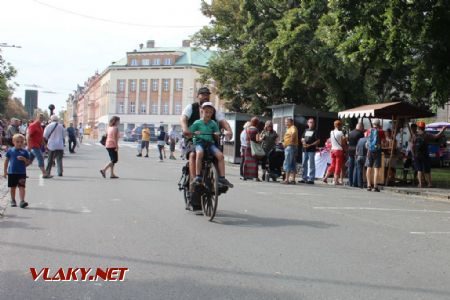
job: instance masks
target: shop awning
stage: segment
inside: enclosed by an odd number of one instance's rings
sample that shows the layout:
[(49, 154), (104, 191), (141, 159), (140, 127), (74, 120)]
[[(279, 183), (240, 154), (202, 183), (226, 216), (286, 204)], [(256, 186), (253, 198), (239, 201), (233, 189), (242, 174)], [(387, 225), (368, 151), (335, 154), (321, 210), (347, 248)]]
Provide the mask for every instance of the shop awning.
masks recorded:
[(406, 102), (391, 102), (389, 103), (385, 103), (366, 105), (342, 111), (338, 113), (339, 118), (360, 118), (364, 117), (371, 118), (377, 118), (390, 119), (394, 117), (411, 118), (422, 118), (431, 117), (435, 115), (427, 109), (415, 106)]

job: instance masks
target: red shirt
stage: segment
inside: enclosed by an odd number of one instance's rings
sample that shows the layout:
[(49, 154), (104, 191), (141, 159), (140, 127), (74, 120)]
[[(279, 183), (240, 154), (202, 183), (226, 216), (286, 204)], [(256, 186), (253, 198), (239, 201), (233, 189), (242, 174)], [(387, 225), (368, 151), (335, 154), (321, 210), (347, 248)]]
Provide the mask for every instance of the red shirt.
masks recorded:
[(29, 135), (28, 144), (29, 148), (39, 148), (41, 145), (43, 141), (43, 130), (40, 121), (36, 121), (29, 125), (28, 130), (28, 137)]
[[(385, 134), (383, 130), (379, 128), (377, 128), (380, 140), (380, 142), (384, 140), (385, 140)], [(366, 136), (369, 137), (370, 137), (370, 133), (372, 128), (370, 130), (369, 128), (366, 132)]]

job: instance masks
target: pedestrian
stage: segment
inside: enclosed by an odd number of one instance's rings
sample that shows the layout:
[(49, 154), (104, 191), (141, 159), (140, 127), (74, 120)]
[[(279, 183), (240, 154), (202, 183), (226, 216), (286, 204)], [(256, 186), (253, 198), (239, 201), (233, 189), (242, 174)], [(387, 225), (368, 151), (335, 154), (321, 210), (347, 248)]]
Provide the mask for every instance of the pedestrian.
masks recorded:
[(176, 158), (174, 154), (175, 152), (175, 148), (176, 144), (178, 141), (178, 134), (174, 126), (172, 126), (168, 136), (169, 142), (170, 154), (169, 159), (176, 160)]
[(13, 146), (13, 144), (12, 139), (14, 135), (20, 133), (19, 130), (19, 120), (16, 118), (11, 118), (9, 126), (7, 128), (5, 136), (6, 142), (7, 145), (11, 147)]
[(159, 153), (159, 162), (163, 162), (163, 158), (166, 159), (165, 146), (166, 142), (168, 141), (168, 137), (166, 133), (163, 125), (162, 124), (159, 128), (159, 131), (157, 139), (157, 145)]
[(103, 178), (106, 178), (106, 172), (109, 168), (111, 171), (110, 178), (115, 179), (119, 178), (115, 173), (114, 168), (118, 161), (118, 153), (119, 147), (118, 143), (119, 139), (119, 131), (118, 127), (121, 119), (117, 116), (113, 116), (109, 121), (109, 125), (107, 131), (107, 136), (105, 144), (106, 149), (109, 155), (110, 161), (104, 168), (100, 170), (100, 172)]
[(334, 175), (334, 179), (333, 184), (336, 185), (342, 185), (342, 182), (339, 181), (344, 162), (344, 149), (347, 145), (346, 140), (342, 131), (342, 123), (340, 120), (334, 121), (334, 130), (330, 132), (331, 152), (331, 163), (323, 180), (326, 184), (328, 177), (332, 174)]
[(367, 131), (368, 139), (367, 148), (368, 148), (366, 164), (367, 170), (367, 190), (369, 191), (380, 192), (378, 185), (378, 175), (381, 167), (382, 153), (381, 145), (385, 139), (385, 135), (381, 127), (381, 123), (379, 119), (375, 119), (372, 124), (372, 128)]
[(259, 138), (261, 142), (261, 145), (265, 153), (265, 155), (261, 160), (261, 164), (263, 172), (262, 179), (263, 180), (265, 180), (268, 175), (266, 174), (267, 172), (269, 157), (271, 154), (275, 149), (278, 138), (278, 136), (277, 132), (273, 129), (273, 125), (272, 121), (266, 121), (265, 124), (264, 128), (261, 132)]
[(65, 131), (62, 125), (58, 123), (59, 119), (56, 115), (52, 115), (50, 119), (51, 123), (47, 125), (44, 131), (44, 139), (47, 140), (48, 158), (46, 170), (47, 175), (51, 176), (51, 170), (53, 166), (54, 161), (56, 160), (57, 173), (59, 177), (63, 176), (63, 166), (64, 144), (64, 133)]
[[(385, 161), (384, 159), (385, 167), (385, 175), (388, 179), (387, 184), (391, 185), (395, 184), (395, 177), (397, 160), (398, 152), (397, 146), (397, 142), (393, 135), (391, 128), (387, 128), (385, 135), (385, 139), (382, 144), (382, 148), (385, 154)], [(391, 154), (392, 151), (392, 156)]]
[(68, 128), (66, 129), (68, 137), (69, 152), (71, 153), (75, 153), (75, 148), (77, 144), (77, 138), (75, 128), (73, 127), (73, 123), (70, 123)]
[(45, 164), (43, 155), (40, 147), (44, 144), (44, 139), (43, 137), (44, 131), (41, 125), (44, 119), (43, 114), (38, 112), (36, 115), (36, 118), (34, 122), (30, 124), (28, 128), (26, 137), (28, 150), (30, 153), (30, 165), (36, 157), (38, 163), (38, 167), (39, 167), (42, 173), (42, 178), (51, 178), (52, 176), (48, 174), (45, 168)]
[(246, 139), (245, 158), (243, 168), (244, 180), (250, 179), (254, 179), (257, 181), (261, 181), (258, 177), (258, 162), (257, 157), (252, 156), (251, 149), (251, 141), (255, 142), (259, 142), (258, 129), (259, 119), (256, 117), (254, 117), (250, 120), (250, 124), (246, 130)]
[(358, 143), (359, 140), (364, 137), (364, 126), (362, 122), (360, 122), (356, 125), (355, 129), (350, 132), (348, 136), (348, 172), (349, 186), (355, 187), (358, 186), (354, 179), (355, 178), (356, 178), (355, 174), (356, 164), (356, 147)]
[(427, 183), (427, 185), (430, 189), (432, 186), (431, 173), (431, 163), (428, 148), (429, 143), (434, 140), (438, 139), (445, 133), (446, 127), (444, 126), (438, 133), (433, 135), (425, 132), (425, 122), (421, 121), (417, 123), (417, 132), (413, 139), (413, 144), (412, 151), (415, 167), (417, 172), (417, 176), (419, 183), (418, 187), (421, 188), (424, 186), (423, 177)]
[(280, 183), (284, 184), (296, 184), (295, 179), (297, 170), (296, 167), (296, 163), (298, 148), (298, 129), (294, 124), (294, 120), (291, 118), (286, 118), (285, 121), (286, 130), (283, 141), (283, 145), (285, 149), (285, 157), (284, 166), (285, 176), (285, 180)]
[(241, 143), (240, 150), (240, 154), (241, 158), (240, 165), (240, 173), (241, 179), (245, 180), (244, 172), (244, 168), (245, 156), (247, 145), (247, 138), (246, 131), (247, 129), (250, 125), (250, 121), (248, 121), (244, 124), (243, 129), (240, 134), (240, 145)]
[(4, 164), (4, 172), (3, 177), (6, 178), (8, 177), (8, 187), (10, 188), (11, 202), (11, 207), (17, 207), (16, 198), (16, 190), (18, 186), (19, 192), (20, 202), (19, 207), (24, 208), (28, 206), (28, 204), (25, 200), (26, 171), (26, 167), (28, 166), (29, 162), (29, 155), (28, 151), (23, 148), (25, 143), (25, 137), (20, 134), (15, 134), (12, 139), (14, 147), (9, 149), (6, 154), (6, 158)]
[(364, 166), (366, 161), (367, 151), (367, 140), (366, 135), (363, 134), (364, 136), (358, 140), (358, 142), (355, 149), (355, 168), (352, 182), (354, 187), (356, 187), (363, 188), (364, 186), (363, 178), (364, 170)]
[(81, 144), (83, 140), (84, 132), (84, 130), (82, 124), (83, 123), (79, 123), (78, 132), (79, 144)]
[(148, 124), (143, 124), (143, 128), (141, 132), (142, 135), (141, 146), (138, 154), (137, 157), (142, 157), (142, 152), (144, 148), (146, 150), (146, 154), (145, 157), (147, 158), (149, 157), (148, 152), (149, 152), (150, 134), (150, 130), (147, 125)]
[(317, 132), (315, 128), (315, 122), (314, 118), (310, 118), (307, 122), (308, 127), (305, 131), (302, 136), (303, 154), (303, 173), (302, 179), (298, 182), (303, 183), (314, 184), (315, 176), (315, 156), (317, 148), (320, 142)]

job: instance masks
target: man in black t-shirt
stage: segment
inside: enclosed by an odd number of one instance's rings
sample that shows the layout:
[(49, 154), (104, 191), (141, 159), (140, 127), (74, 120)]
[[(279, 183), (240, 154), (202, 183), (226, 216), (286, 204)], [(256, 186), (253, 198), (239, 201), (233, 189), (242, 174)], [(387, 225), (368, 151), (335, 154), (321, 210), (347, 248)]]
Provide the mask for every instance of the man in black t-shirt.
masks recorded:
[(350, 132), (348, 138), (348, 173), (349, 185), (353, 187), (357, 187), (359, 183), (355, 179), (355, 167), (356, 147), (357, 145), (359, 140), (364, 137), (364, 127), (363, 123), (358, 123), (355, 129)]
[(303, 147), (303, 170), (302, 179), (298, 182), (303, 183), (314, 184), (315, 174), (315, 155), (316, 149), (320, 141), (318, 137), (317, 132), (315, 129), (315, 121), (312, 117), (308, 121), (308, 127), (303, 134), (301, 139)]

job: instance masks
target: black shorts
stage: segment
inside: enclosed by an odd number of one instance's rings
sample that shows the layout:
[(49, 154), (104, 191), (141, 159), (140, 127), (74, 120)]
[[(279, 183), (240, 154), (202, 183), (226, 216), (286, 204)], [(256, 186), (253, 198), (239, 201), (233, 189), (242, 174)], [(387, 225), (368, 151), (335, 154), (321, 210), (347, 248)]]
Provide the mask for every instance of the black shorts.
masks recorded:
[(382, 154), (381, 150), (379, 150), (374, 152), (368, 151), (367, 154), (366, 167), (371, 168), (381, 168), (381, 158)]
[(418, 172), (422, 172), (427, 173), (427, 174), (431, 172), (431, 162), (429, 158), (430, 157), (418, 157), (414, 158), (414, 166), (416, 171)]
[(26, 183), (26, 174), (8, 174), (8, 187), (25, 187)]
[(147, 149), (149, 148), (149, 141), (141, 141), (141, 148), (144, 149), (144, 148)]
[(173, 152), (175, 151), (175, 143), (176, 145), (175, 141), (171, 141), (173, 142), (170, 142), (170, 151)]
[(108, 152), (110, 159), (112, 163), (117, 163), (118, 161), (118, 151), (117, 153), (116, 148), (106, 148)]

